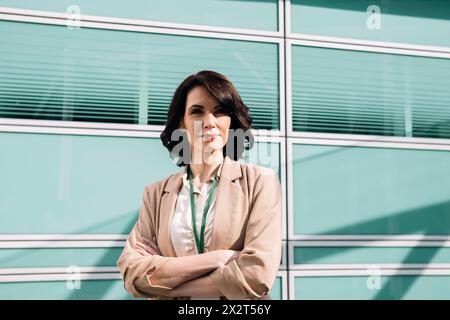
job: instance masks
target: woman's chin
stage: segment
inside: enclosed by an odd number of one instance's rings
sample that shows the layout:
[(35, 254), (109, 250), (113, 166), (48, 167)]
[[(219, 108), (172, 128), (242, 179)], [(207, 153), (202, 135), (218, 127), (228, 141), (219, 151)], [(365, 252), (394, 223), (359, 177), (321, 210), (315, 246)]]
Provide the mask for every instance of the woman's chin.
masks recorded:
[(222, 150), (223, 147), (221, 143), (217, 141), (213, 141), (207, 142), (209, 141), (204, 141), (202, 147), (202, 152), (207, 152), (212, 153), (219, 150)]

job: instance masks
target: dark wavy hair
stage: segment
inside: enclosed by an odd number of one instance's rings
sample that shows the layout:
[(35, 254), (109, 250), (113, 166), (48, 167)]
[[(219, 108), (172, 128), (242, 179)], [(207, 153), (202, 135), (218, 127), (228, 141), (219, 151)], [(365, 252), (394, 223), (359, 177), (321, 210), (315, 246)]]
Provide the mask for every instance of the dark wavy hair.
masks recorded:
[[(252, 148), (254, 144), (254, 138), (250, 130), (252, 122), (252, 118), (250, 114), (249, 109), (242, 100), (235, 87), (227, 77), (219, 73), (208, 70), (203, 70), (184, 79), (176, 90), (172, 99), (167, 115), (167, 120), (165, 128), (160, 136), (162, 143), (168, 150), (172, 159), (177, 158), (176, 164), (181, 167), (187, 165), (183, 160), (182, 150), (177, 152), (173, 149), (180, 141), (174, 141), (172, 135), (175, 130), (179, 128), (185, 113), (187, 96), (192, 89), (198, 86), (203, 86), (220, 104), (231, 118), (230, 128), (230, 132), (242, 132), (245, 134), (240, 134), (240, 139), (234, 135), (229, 135), (227, 143), (223, 148), (223, 156), (227, 156), (236, 161), (243, 158), (243, 152)], [(181, 138), (187, 140), (185, 133)], [(190, 159), (190, 154), (184, 158)]]

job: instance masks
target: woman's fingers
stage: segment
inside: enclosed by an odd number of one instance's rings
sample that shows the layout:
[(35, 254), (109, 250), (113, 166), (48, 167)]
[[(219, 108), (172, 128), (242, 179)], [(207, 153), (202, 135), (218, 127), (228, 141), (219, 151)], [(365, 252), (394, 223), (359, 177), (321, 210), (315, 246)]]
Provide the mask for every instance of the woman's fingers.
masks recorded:
[(151, 254), (142, 249), (138, 248), (136, 248), (136, 251), (142, 255), (145, 256), (147, 256)]

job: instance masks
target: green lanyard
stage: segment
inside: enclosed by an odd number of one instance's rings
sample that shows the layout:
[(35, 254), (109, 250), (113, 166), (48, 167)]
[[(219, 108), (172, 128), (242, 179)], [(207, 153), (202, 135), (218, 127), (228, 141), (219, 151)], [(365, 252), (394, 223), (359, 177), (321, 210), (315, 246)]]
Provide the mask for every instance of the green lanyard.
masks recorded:
[(216, 175), (213, 179), (213, 181), (209, 191), (203, 214), (201, 226), (200, 237), (197, 233), (196, 218), (196, 210), (195, 205), (193, 188), (192, 173), (189, 166), (187, 167), (190, 185), (190, 195), (191, 207), (192, 219), (193, 231), (198, 253), (200, 254), (204, 252), (204, 237), (206, 221), (206, 217), (211, 203), (211, 198), (218, 181), (218, 176)]

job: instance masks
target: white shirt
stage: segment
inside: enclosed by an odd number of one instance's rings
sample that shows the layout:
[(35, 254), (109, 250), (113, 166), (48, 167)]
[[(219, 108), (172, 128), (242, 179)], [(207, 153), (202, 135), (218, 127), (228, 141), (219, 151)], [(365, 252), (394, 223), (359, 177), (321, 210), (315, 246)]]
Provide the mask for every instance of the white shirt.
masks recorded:
[[(176, 254), (178, 257), (198, 254), (197, 248), (195, 242), (192, 225), (192, 218), (190, 196), (190, 187), (186, 168), (182, 178), (182, 186), (178, 196), (175, 209), (170, 226), (170, 238)], [(196, 220), (197, 232), (200, 233), (201, 227), (201, 222), (205, 205), (212, 183), (212, 178), (204, 183), (201, 191), (194, 183), (194, 195), (196, 211)], [(218, 182), (214, 191), (211, 197), (211, 203), (207, 215), (205, 226), (205, 230), (204, 241), (205, 241), (204, 252), (208, 252), (211, 243), (213, 222), (214, 224), (215, 209), (214, 211)], [(217, 173), (220, 178), (223, 161), (219, 167)]]

